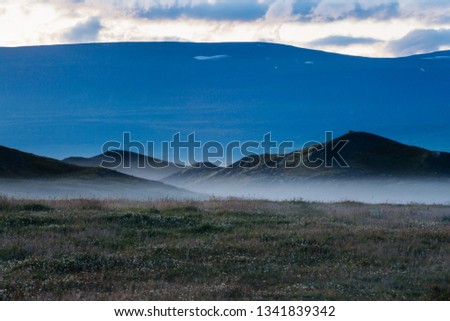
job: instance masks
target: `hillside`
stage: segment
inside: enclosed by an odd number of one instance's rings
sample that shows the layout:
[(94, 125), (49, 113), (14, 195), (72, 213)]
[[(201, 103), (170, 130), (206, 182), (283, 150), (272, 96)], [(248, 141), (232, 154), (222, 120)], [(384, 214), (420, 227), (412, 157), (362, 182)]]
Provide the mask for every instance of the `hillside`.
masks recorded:
[(336, 161), (329, 168), (317, 160), (330, 160), (334, 155), (317, 149), (321, 146), (312, 146), (288, 155), (255, 155), (244, 158), (226, 168), (192, 168), (186, 169), (163, 180), (167, 183), (201, 193), (217, 196), (238, 197), (277, 200), (287, 200), (298, 199), (323, 202), (356, 201), (367, 203), (399, 203), (450, 204), (450, 153), (434, 152), (420, 148), (406, 145), (372, 134), (361, 132), (351, 132), (337, 139), (324, 143), (324, 146), (336, 145), (339, 141), (349, 140), (340, 153), (349, 167), (339, 167)]
[[(448, 122), (450, 118), (450, 59), (432, 59), (438, 56), (450, 56), (450, 51), (393, 59), (373, 59), (340, 55), (282, 45), (262, 43), (115, 43), (9, 48), (0, 48), (0, 105), (2, 109), (2, 124), (0, 128), (0, 145), (14, 146), (39, 153), (45, 149), (51, 157), (67, 157), (67, 149), (73, 155), (94, 154), (106, 141), (121, 141), (124, 131), (132, 133), (132, 139), (145, 142), (150, 139), (155, 142), (168, 141), (177, 131), (185, 135), (195, 131), (199, 140), (215, 140), (224, 143), (234, 140), (260, 140), (269, 130), (277, 140), (293, 140), (298, 143), (310, 140), (322, 141), (324, 129), (343, 134), (350, 128), (372, 132), (433, 150), (450, 150)], [(197, 60), (198, 56), (220, 56), (224, 59)], [(15, 126), (26, 123), (18, 133)], [(53, 146), (60, 146), (57, 152)]]
[(25, 153), (18, 150), (0, 146), (0, 177), (3, 178), (29, 179), (42, 178), (67, 177), (98, 176), (119, 176), (119, 174), (103, 169), (84, 168), (64, 163), (54, 159), (43, 157), (28, 153)]
[[(346, 179), (353, 178), (402, 177), (414, 178), (419, 177), (427, 178), (432, 177), (446, 176), (450, 177), (450, 153), (428, 151), (422, 148), (407, 145), (376, 135), (368, 133), (352, 131), (332, 141), (325, 142), (320, 145), (314, 145), (287, 155), (255, 155), (243, 158), (230, 166), (225, 168), (209, 168), (205, 170), (200, 170), (196, 168), (190, 168), (170, 176), (166, 181), (201, 180), (222, 180), (242, 178), (250, 179), (259, 178), (266, 178), (275, 180), (286, 179), (294, 180), (298, 178), (307, 177), (340, 178)], [(338, 146), (335, 150), (332, 146)]]
[[(382, 176), (417, 177), (425, 177), (450, 176), (450, 154), (443, 152), (436, 152), (413, 146), (409, 146), (377, 135), (363, 132), (350, 132), (334, 140), (324, 143), (325, 148), (318, 151), (314, 149), (311, 153), (308, 148), (298, 154), (310, 153), (309, 158), (312, 162), (308, 162), (308, 157), (304, 157), (306, 166), (312, 167), (316, 166), (315, 159), (325, 160), (325, 164), (330, 165), (327, 169), (325, 165), (318, 166), (318, 171), (329, 172), (333, 175)], [(347, 163), (348, 167), (343, 167), (339, 166), (339, 158), (333, 150), (333, 146), (337, 146), (340, 141), (347, 142), (340, 152), (342, 159)], [(288, 155), (279, 161), (281, 168), (291, 160), (297, 157), (293, 155)], [(298, 169), (303, 173), (308, 170), (299, 165)], [(293, 169), (289, 171), (295, 173), (297, 169)], [(324, 150), (333, 151), (328, 153)]]
[(127, 151), (119, 150), (114, 150), (90, 158), (76, 157), (72, 157), (64, 159), (63, 162), (74, 165), (86, 167), (100, 167), (112, 169), (125, 174), (150, 180), (160, 180), (176, 173), (181, 170), (175, 164), (139, 154)]
[(175, 199), (196, 198), (202, 197), (195, 193), (158, 182), (136, 178), (104, 168), (83, 167), (72, 165), (56, 160), (39, 156), (0, 146), (0, 195), (5, 195), (11, 197), (40, 198), (90, 198), (113, 199), (138, 199), (143, 200), (167, 198)]

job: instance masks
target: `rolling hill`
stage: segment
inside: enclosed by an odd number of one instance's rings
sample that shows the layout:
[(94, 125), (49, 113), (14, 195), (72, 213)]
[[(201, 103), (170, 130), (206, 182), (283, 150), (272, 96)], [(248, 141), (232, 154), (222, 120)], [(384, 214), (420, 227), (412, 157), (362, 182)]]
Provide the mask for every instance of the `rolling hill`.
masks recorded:
[[(432, 150), (450, 150), (448, 120), (450, 116), (450, 59), (437, 59), (437, 57), (450, 57), (449, 51), (392, 59), (379, 59), (347, 56), (268, 43), (116, 43), (7, 48), (0, 48), (0, 105), (2, 109), (2, 120), (0, 124), (0, 145), (8, 145), (59, 158), (75, 155), (93, 155), (107, 141), (122, 141), (123, 132), (130, 132), (133, 139), (145, 142), (150, 139), (157, 143), (170, 140), (175, 133), (180, 132), (184, 135), (195, 131), (199, 140), (214, 140), (224, 143), (234, 140), (260, 140), (269, 130), (277, 140), (293, 140), (297, 143), (312, 140), (323, 141), (323, 130), (331, 130), (340, 136), (350, 128), (371, 132)], [(221, 57), (221, 59), (198, 59), (198, 57)]]
[[(276, 200), (288, 200), (297, 199), (322, 202), (351, 201), (370, 203), (404, 203), (450, 204), (450, 153), (434, 152), (421, 148), (405, 145), (383, 137), (363, 132), (350, 132), (334, 140), (326, 142), (320, 146), (314, 145), (287, 155), (255, 155), (244, 158), (228, 167), (215, 168), (204, 166), (186, 169), (163, 180), (164, 182), (198, 192), (219, 196), (257, 198)], [(325, 153), (322, 147), (332, 150), (329, 146), (337, 145), (339, 141), (348, 141), (339, 153), (348, 166), (342, 167), (336, 162), (329, 162), (339, 149), (335, 149), (335, 153)], [(326, 161), (334, 166), (325, 166)], [(323, 159), (324, 163), (316, 162)]]
[(264, 178), (279, 181), (280, 179), (293, 180), (304, 178), (340, 178), (344, 179), (355, 178), (397, 177), (423, 178), (436, 177), (450, 177), (450, 153), (429, 151), (425, 149), (407, 145), (376, 135), (368, 133), (352, 131), (342, 136), (319, 145), (313, 145), (286, 155), (254, 155), (246, 157), (227, 167), (188, 168), (167, 178), (166, 181), (171, 182), (214, 180), (225, 180), (243, 178), (249, 179)]
[(172, 175), (180, 171), (179, 167), (172, 163), (128, 151), (118, 150), (114, 151), (110, 151), (90, 158), (76, 157), (72, 157), (64, 159), (63, 162), (84, 167), (100, 167), (112, 169), (125, 174), (150, 180), (160, 180)]
[(27, 153), (24, 153), (18, 150), (0, 146), (0, 177), (5, 178), (26, 178), (47, 177), (77, 174), (85, 170), (78, 167), (72, 166), (53, 159), (42, 157)]
[[(300, 199), (315, 201), (344, 201), (349, 200), (373, 203), (405, 203), (416, 202), (434, 204), (446, 204), (450, 202), (450, 153), (434, 152), (422, 148), (405, 145), (383, 137), (363, 132), (350, 132), (337, 139), (326, 142), (320, 146), (314, 145), (287, 155), (255, 155), (244, 158), (228, 167), (217, 167), (212, 164), (201, 163), (194, 167), (181, 170), (159, 182), (142, 179), (99, 167), (76, 166), (52, 159), (37, 156), (4, 147), (0, 147), (0, 195), (30, 198), (86, 198), (147, 200), (164, 198), (177, 199), (194, 199), (203, 198), (207, 195), (222, 197), (264, 198), (273, 200)], [(315, 166), (318, 159), (329, 160), (335, 155), (322, 151), (321, 146), (330, 150), (341, 141), (348, 141), (339, 151), (348, 166), (342, 167), (335, 162), (332, 166)], [(149, 168), (135, 169), (135, 176), (148, 175)], [(161, 170), (153, 167), (152, 171)], [(87, 163), (93, 159), (85, 159)], [(300, 159), (307, 161), (296, 162)]]
[(183, 199), (199, 198), (200, 195), (159, 182), (135, 178), (109, 169), (77, 166), (68, 164), (54, 159), (43, 157), (0, 146), (0, 194), (12, 197), (39, 198), (91, 198), (114, 199), (141, 199), (145, 200), (158, 198)]

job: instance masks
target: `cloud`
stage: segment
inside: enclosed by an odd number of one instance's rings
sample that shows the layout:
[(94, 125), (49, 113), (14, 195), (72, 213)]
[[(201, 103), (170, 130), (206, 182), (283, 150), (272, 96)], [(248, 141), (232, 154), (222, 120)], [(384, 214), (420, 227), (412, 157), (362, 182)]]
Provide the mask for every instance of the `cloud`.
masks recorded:
[(313, 46), (339, 46), (362, 45), (367, 45), (377, 43), (382, 41), (374, 38), (364, 37), (356, 37), (342, 36), (334, 35), (328, 37), (322, 38), (308, 43)]
[(363, 19), (388, 20), (397, 17), (401, 15), (399, 2), (395, 1), (390, 1), (385, 3), (381, 3), (372, 1), (347, 2), (331, 0), (322, 0), (311, 13), (307, 16), (308, 20), (329, 22), (350, 19), (365, 20)]
[(421, 29), (412, 31), (402, 38), (389, 43), (388, 50), (393, 54), (397, 56), (404, 56), (441, 50), (445, 48), (450, 48), (450, 29), (441, 29), (437, 30), (431, 29)]
[(92, 17), (85, 22), (77, 23), (72, 29), (65, 33), (64, 38), (69, 41), (74, 42), (83, 42), (96, 41), (99, 33), (102, 28), (99, 17)]
[(438, 24), (450, 24), (450, 14), (446, 14), (448, 15), (440, 15), (440, 16), (436, 18), (434, 22), (436, 22)]
[(366, 19), (370, 18), (380, 20), (387, 20), (391, 19), (400, 15), (400, 11), (399, 10), (400, 6), (398, 2), (390, 2), (392, 3), (381, 4), (364, 8), (360, 3), (356, 3), (354, 9), (349, 12), (348, 16), (360, 19)]
[(214, 1), (151, 1), (147, 3), (136, 2), (136, 4), (133, 8), (134, 14), (138, 17), (150, 19), (170, 19), (187, 18), (194, 19), (215, 20), (219, 21), (223, 20), (236, 21), (253, 21), (262, 18), (265, 14), (269, 4), (255, 0), (230, 1), (224, 0), (216, 0)]
[[(114, 6), (134, 10), (137, 16), (152, 19), (163, 19), (188, 18), (214, 20), (253, 21), (262, 18), (271, 21), (289, 21), (293, 20), (310, 21), (335, 21), (349, 18), (387, 20), (400, 15), (400, 6), (399, 1), (389, 0), (365, 0), (361, 1), (329, 0), (244, 0), (240, 1), (218, 0), (141, 0), (125, 1), (114, 2)], [(88, 3), (97, 1), (93, 0), (84, 0)]]
[(294, 0), (277, 0), (270, 5), (265, 15), (265, 19), (271, 21), (284, 21), (295, 20), (295, 17), (293, 15), (293, 6), (295, 2)]
[(315, 8), (320, 4), (321, 0), (304, 0), (302, 1), (295, 1), (293, 5), (293, 14), (296, 15), (302, 16), (306, 16), (312, 13)]

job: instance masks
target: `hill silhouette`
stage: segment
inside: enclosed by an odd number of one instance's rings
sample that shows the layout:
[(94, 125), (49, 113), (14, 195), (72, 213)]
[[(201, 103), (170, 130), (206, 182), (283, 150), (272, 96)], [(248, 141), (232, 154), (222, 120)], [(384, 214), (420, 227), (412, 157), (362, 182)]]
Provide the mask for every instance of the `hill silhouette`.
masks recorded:
[[(310, 152), (310, 156), (303, 159), (310, 159), (304, 163), (310, 167), (315, 167), (314, 161), (319, 159), (325, 162), (316, 169), (354, 175), (380, 175), (403, 176), (425, 176), (450, 175), (450, 153), (430, 151), (422, 148), (406, 145), (378, 135), (364, 132), (356, 132), (350, 131), (350, 132), (336, 139), (324, 143), (323, 148), (317, 149), (317, 145), (298, 152), (303, 155)], [(290, 154), (281, 161), (283, 165), (287, 163), (289, 159), (295, 158), (295, 155)], [(333, 146), (335, 146), (340, 142), (346, 142), (339, 151), (338, 147), (333, 153)], [(335, 154), (337, 150), (345, 164), (340, 164), (338, 155)], [(304, 170), (304, 166), (299, 166), (299, 170)], [(325, 168), (325, 164), (329, 164), (329, 168)], [(327, 153), (324, 151), (332, 151)]]
[(108, 168), (129, 175), (151, 180), (159, 180), (167, 177), (179, 171), (181, 169), (173, 163), (151, 157), (128, 151), (118, 150), (114, 150), (90, 158), (76, 157), (70, 157), (63, 160), (63, 162), (74, 165), (85, 167), (99, 167)]
[(94, 175), (108, 175), (113, 176), (117, 174), (103, 169), (84, 168), (68, 164), (54, 159), (38, 156), (30, 153), (26, 153), (18, 150), (0, 146), (0, 177), (7, 178), (23, 178), (27, 179), (40, 178), (65, 177), (72, 177)]
[(364, 132), (356, 132), (352, 131), (342, 136), (319, 145), (313, 145), (286, 155), (252, 155), (244, 158), (225, 168), (212, 168), (207, 171), (194, 168), (190, 168), (175, 174), (168, 178), (167, 182), (183, 182), (186, 178), (191, 180), (195, 177), (196, 181), (244, 178), (251, 179), (263, 177), (276, 180), (285, 179), (293, 179), (305, 177), (340, 178), (358, 178), (393, 177), (431, 177), (450, 176), (450, 153), (436, 152), (413, 146), (409, 146), (381, 136)]
[(69, 164), (53, 159), (22, 152), (18, 150), (0, 146), (0, 194), (15, 197), (40, 198), (117, 198), (146, 199), (162, 198), (181, 199), (202, 197), (197, 194), (159, 182), (134, 177), (108, 169), (97, 167), (83, 167)]

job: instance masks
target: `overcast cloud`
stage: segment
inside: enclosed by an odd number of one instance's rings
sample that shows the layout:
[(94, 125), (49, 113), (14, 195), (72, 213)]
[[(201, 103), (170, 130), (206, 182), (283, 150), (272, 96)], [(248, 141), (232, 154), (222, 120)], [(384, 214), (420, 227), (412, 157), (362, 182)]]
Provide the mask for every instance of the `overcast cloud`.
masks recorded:
[[(89, 42), (96, 41), (99, 33), (102, 27), (100, 21), (99, 17), (90, 17), (86, 22), (82, 22), (78, 23), (63, 36), (69, 41), (72, 42)], [(83, 1), (81, 0), (72, 0), (75, 1)]]
[(396, 41), (392, 41), (389, 45), (391, 52), (395, 54), (400, 56), (411, 55), (418, 53), (423, 53), (427, 52), (436, 51), (443, 47), (450, 47), (450, 29), (445, 29), (437, 30), (430, 29), (426, 30), (415, 30), (409, 33), (404, 37)]
[(336, 36), (330, 36), (328, 37), (319, 39), (314, 41), (309, 44), (312, 46), (348, 46), (358, 44), (373, 44), (381, 41), (373, 38), (356, 37)]
[(450, 49), (450, 0), (415, 1), (411, 0), (246, 0), (239, 1), (219, 0), (50, 0), (43, 1), (24, 0), (0, 0), (0, 46), (9, 46), (93, 42), (181, 40), (186, 41), (269, 41), (316, 49), (368, 56), (400, 56), (446, 49)]

